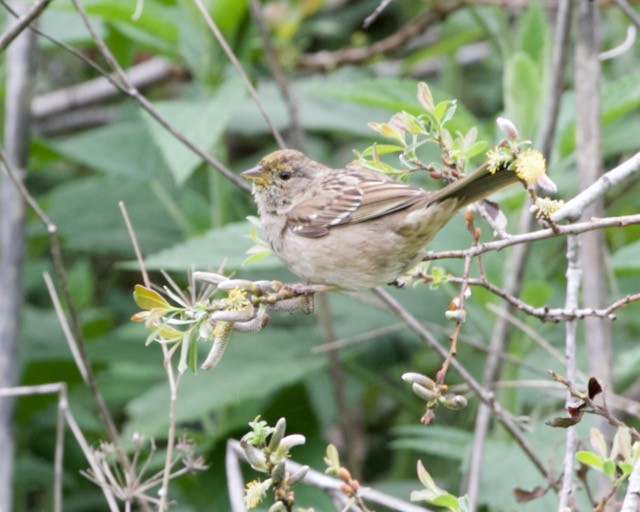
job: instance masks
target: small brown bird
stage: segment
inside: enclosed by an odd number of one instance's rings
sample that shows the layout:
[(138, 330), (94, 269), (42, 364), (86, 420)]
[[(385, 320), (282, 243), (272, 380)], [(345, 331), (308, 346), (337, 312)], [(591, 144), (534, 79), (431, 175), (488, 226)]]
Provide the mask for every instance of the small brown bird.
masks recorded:
[(299, 151), (287, 149), (273, 152), (262, 159), (257, 167), (245, 171), (240, 175), (252, 182), (252, 191), (267, 240), (275, 254), (292, 272), (311, 283), (330, 285), (347, 290), (360, 290), (391, 283), (422, 260), (425, 245), (462, 207), (479, 200), (504, 187), (518, 181), (516, 173), (504, 169), (492, 174), (484, 167), (437, 191), (426, 191), (412, 185), (396, 181), (383, 174), (363, 169), (332, 169), (310, 159)]

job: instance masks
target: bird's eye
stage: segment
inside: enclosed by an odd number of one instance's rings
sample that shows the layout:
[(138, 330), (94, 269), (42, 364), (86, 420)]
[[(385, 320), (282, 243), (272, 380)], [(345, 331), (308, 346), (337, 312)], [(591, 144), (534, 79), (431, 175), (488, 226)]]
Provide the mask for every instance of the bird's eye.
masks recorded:
[(280, 179), (281, 179), (285, 181), (290, 179), (292, 175), (291, 172), (287, 171), (282, 171), (279, 175)]

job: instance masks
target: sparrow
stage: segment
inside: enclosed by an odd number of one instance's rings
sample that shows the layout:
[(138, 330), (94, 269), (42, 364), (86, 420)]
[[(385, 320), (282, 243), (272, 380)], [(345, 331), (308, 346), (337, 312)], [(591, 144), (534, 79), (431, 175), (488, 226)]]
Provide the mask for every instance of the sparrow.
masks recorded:
[(252, 191), (266, 239), (273, 251), (288, 269), (311, 284), (327, 285), (344, 290), (365, 290), (384, 284), (392, 283), (420, 262), (426, 253), (424, 247), (459, 210), (519, 180), (515, 172), (505, 169), (492, 173), (484, 166), (436, 191), (429, 191), (391, 178), (385, 174), (359, 167), (334, 169), (312, 160), (296, 149), (282, 149), (266, 155), (256, 167), (242, 172), (241, 176), (252, 183)]

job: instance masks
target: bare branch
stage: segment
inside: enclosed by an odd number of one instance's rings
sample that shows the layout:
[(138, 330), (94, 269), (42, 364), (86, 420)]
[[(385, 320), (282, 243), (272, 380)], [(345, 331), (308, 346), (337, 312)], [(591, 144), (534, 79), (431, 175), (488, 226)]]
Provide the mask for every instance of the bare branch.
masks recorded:
[(629, 477), (628, 486), (620, 512), (637, 512), (640, 508), (640, 458), (635, 464), (632, 472)]
[[(0, 174), (0, 291), (0, 377), (0, 387), (13, 386), (17, 379), (16, 351), (20, 317), (23, 301), (22, 282), (24, 251), (24, 233), (25, 207), (23, 199), (11, 182), (13, 178)], [(36, 50), (35, 39), (31, 33), (16, 31), (15, 35), (21, 34), (9, 48), (6, 63), (6, 71), (3, 137), (6, 154), (2, 151), (0, 155), (16, 169), (14, 179), (22, 184), (27, 166), (31, 124), (28, 106), (34, 90), (35, 67), (33, 57)], [(0, 445), (5, 455), (0, 459), (0, 509), (12, 510), (12, 490), (14, 454), (13, 399), (0, 400)]]
[[(452, 283), (464, 285), (465, 281), (468, 285), (475, 286), (479, 286), (500, 297), (512, 306), (517, 309), (528, 315), (536, 317), (543, 321), (568, 321), (590, 317), (603, 318), (611, 320), (616, 320), (615, 311), (626, 306), (631, 303), (640, 301), (640, 294), (628, 295), (616, 301), (607, 307), (602, 309), (572, 307), (556, 308), (551, 308), (548, 306), (535, 307), (508, 293), (503, 289), (491, 283), (485, 278), (469, 278), (465, 280), (464, 277), (448, 276), (448, 281)], [(432, 276), (427, 274), (420, 274), (417, 276), (427, 282), (432, 282)]]
[[(373, 489), (367, 488), (360, 488), (359, 495), (366, 501), (380, 505), (389, 509), (401, 512), (427, 512), (427, 509)], [(303, 483), (320, 489), (328, 493), (335, 491), (341, 492), (340, 488), (344, 482), (313, 469), (309, 469), (303, 479)], [(227, 457), (234, 456), (238, 459), (244, 460), (244, 451), (238, 441), (234, 440), (229, 440), (227, 444)], [(287, 460), (286, 465), (286, 471), (292, 474), (301, 469), (303, 465), (291, 460)], [(234, 507), (233, 512), (237, 512)]]
[[(99, 77), (76, 85), (40, 94), (33, 99), (31, 106), (31, 111), (34, 118), (42, 118), (77, 108), (90, 106), (113, 98), (122, 94), (122, 90), (118, 88), (106, 77)], [(164, 58), (160, 57), (155, 57), (131, 67), (124, 72), (127, 82), (136, 88), (144, 88), (164, 80), (176, 72), (176, 66)]]
[(373, 12), (364, 20), (363, 24), (363, 28), (366, 29), (370, 26), (391, 3), (394, 0), (382, 0)]
[(586, 188), (566, 203), (563, 208), (551, 215), (551, 219), (556, 222), (578, 219), (582, 215), (586, 208), (602, 197), (611, 188), (625, 181), (630, 177), (640, 171), (640, 151), (633, 156), (613, 169), (602, 175), (592, 184)]
[(612, 0), (627, 16), (634, 24), (638, 28), (640, 28), (640, 16), (631, 6), (627, 0)]
[[(574, 236), (568, 238), (567, 255), (567, 268), (566, 275), (567, 279), (565, 308), (574, 309), (578, 307), (582, 273), (581, 247), (579, 239)], [(574, 425), (567, 428), (564, 461), (563, 477), (558, 502), (558, 510), (561, 511), (571, 506), (574, 500), (574, 485), (573, 481), (574, 471), (574, 461), (576, 446), (576, 434)], [(574, 318), (566, 323), (565, 354), (566, 359), (567, 375), (570, 381), (575, 382), (576, 378), (576, 344), (577, 322)], [(570, 393), (567, 393), (566, 405), (570, 407), (572, 398)]]
[(575, 235), (591, 231), (616, 227), (625, 227), (632, 225), (640, 224), (640, 214), (625, 216), (601, 218), (590, 219), (590, 221), (557, 226), (558, 230), (557, 234), (551, 229), (544, 229), (519, 235), (514, 235), (507, 239), (483, 243), (463, 250), (456, 250), (436, 252), (428, 252), (423, 259), (423, 261), (428, 261), (453, 258), (456, 259), (463, 259), (469, 255), (474, 256), (487, 252), (494, 251), (499, 251), (510, 246), (552, 238), (559, 235)]

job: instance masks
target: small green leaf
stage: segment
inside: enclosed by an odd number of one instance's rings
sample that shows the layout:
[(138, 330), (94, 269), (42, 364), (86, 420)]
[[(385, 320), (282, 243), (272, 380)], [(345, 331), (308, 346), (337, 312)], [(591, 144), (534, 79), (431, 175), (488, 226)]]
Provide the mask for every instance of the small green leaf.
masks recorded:
[(619, 469), (623, 472), (620, 478), (624, 480), (633, 470), (634, 466), (631, 464), (623, 462), (622, 462), (618, 464)]
[(360, 156), (365, 157), (369, 157), (375, 154), (381, 155), (399, 152), (405, 149), (401, 146), (389, 144), (376, 144), (367, 148), (362, 152)]
[(460, 509), (458, 501), (458, 498), (452, 495), (447, 493), (448, 494), (443, 494), (429, 501), (429, 503), (438, 506), (447, 508), (448, 510), (459, 511)]
[(327, 472), (337, 472), (340, 467), (340, 460), (339, 455), (337, 449), (334, 444), (328, 444), (326, 450), (326, 461), (328, 466)]
[(180, 357), (178, 367), (178, 373), (183, 374), (189, 367), (189, 354), (192, 344), (194, 344), (193, 331), (189, 329), (182, 337), (182, 344), (180, 348)]
[(455, 114), (457, 107), (457, 100), (446, 100), (437, 104), (435, 108), (435, 116), (439, 123), (443, 125), (447, 122), (452, 119)]
[(489, 145), (488, 145), (487, 141), (477, 141), (470, 146), (465, 152), (465, 156), (470, 159), (480, 154), (485, 153)]
[(602, 460), (594, 453), (589, 451), (578, 451), (576, 454), (576, 459), (581, 463), (601, 470), (603, 464)]
[(602, 468), (603, 472), (607, 475), (613, 480), (615, 476), (616, 470), (616, 466), (615, 462), (610, 459), (608, 459), (604, 461)]
[(141, 309), (146, 310), (158, 309), (163, 311), (167, 311), (171, 309), (171, 305), (158, 293), (142, 285), (138, 284), (134, 287), (133, 297), (135, 302)]

